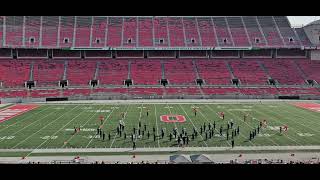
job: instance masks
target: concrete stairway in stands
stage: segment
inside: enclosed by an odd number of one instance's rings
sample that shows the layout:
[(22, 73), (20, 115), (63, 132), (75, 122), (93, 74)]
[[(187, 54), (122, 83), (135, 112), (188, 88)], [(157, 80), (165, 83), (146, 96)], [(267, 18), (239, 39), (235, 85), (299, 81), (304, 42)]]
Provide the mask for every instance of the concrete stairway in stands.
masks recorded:
[(128, 63), (128, 75), (127, 79), (131, 79), (131, 60), (129, 60)]
[(161, 65), (162, 79), (165, 79), (165, 70), (163, 61), (161, 59), (161, 63), (160, 61)]
[(30, 72), (29, 81), (33, 81), (34, 77), (33, 78), (34, 65), (34, 61), (32, 61), (30, 65)]
[(300, 74), (306, 82), (307, 78), (306, 74), (302, 71), (300, 67), (295, 60), (293, 60), (293, 64), (297, 67), (295, 68), (298, 69), (299, 74)]
[(259, 61), (256, 62), (260, 65), (261, 68), (265, 73), (270, 80), (271, 77), (268, 72), (268, 71), (263, 64)]
[(100, 62), (99, 60), (96, 64), (96, 68), (94, 76), (94, 78), (92, 79), (97, 80), (98, 75), (99, 71), (99, 68)]
[(195, 61), (196, 60), (192, 60), (194, 72), (196, 73), (196, 78), (198, 79), (202, 78), (199, 76), (197, 65)]
[(63, 80), (66, 80), (67, 78), (67, 73), (68, 61), (65, 60), (64, 63), (64, 69)]
[(229, 71), (232, 78), (233, 80), (235, 78), (232, 67), (230, 65), (227, 60), (226, 62), (225, 60), (225, 63)]

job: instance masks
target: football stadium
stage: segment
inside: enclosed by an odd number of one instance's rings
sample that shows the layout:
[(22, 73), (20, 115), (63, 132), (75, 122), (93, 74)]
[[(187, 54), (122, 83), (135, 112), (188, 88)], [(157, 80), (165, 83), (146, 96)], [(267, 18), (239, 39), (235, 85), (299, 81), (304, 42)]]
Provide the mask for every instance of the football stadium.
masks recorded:
[(142, 163), (159, 164), (182, 163), (199, 163), (276, 164), (301, 163), (319, 164), (320, 140), (320, 59), (319, 40), (320, 20), (298, 27), (292, 26), (287, 16), (72, 16), (0, 16), (0, 163), (82, 164), (102, 163), (107, 164)]

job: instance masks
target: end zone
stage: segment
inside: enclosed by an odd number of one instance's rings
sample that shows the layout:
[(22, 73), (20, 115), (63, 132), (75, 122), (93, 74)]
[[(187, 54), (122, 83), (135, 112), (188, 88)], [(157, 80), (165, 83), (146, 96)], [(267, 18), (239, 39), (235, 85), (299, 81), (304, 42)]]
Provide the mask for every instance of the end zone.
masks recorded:
[(293, 105), (300, 108), (306, 109), (317, 112), (320, 112), (320, 104), (314, 103), (290, 103)]
[(12, 118), (20, 115), (24, 113), (32, 110), (38, 107), (39, 107), (39, 105), (31, 104), (27, 104), (21, 105), (23, 104), (18, 104), (20, 105), (15, 105), (10, 107), (3, 110), (0, 110), (0, 123), (1, 123), (8, 120)]

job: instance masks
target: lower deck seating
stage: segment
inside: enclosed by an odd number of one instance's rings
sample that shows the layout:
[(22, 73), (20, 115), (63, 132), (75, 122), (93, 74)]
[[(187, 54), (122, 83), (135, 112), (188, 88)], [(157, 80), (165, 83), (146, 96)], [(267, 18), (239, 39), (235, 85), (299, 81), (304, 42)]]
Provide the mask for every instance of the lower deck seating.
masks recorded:
[(267, 76), (263, 70), (260, 66), (257, 61), (251, 60), (232, 60), (234, 61), (230, 61), (229, 63), (233, 70), (235, 77), (239, 78), (241, 82), (241, 84), (250, 85), (258, 85), (267, 84)]
[(170, 87), (172, 88), (165, 88), (165, 91), (167, 95), (201, 95), (201, 91), (200, 91), (199, 87), (182, 87), (176, 88)]
[(24, 87), (24, 83), (29, 80), (30, 76), (30, 67), (31, 61), (29, 60), (0, 60), (0, 82), (4, 83), (2, 85), (2, 86), (7, 87)]
[(196, 75), (194, 70), (193, 67), (192, 60), (188, 59), (177, 59), (173, 60), (169, 60), (163, 61), (165, 70), (165, 78), (168, 79), (170, 84), (186, 84), (184, 85), (191, 84), (195, 84)]
[(100, 61), (98, 77), (97, 78), (100, 82), (100, 84), (123, 85), (124, 80), (128, 78), (128, 60), (124, 60), (120, 59), (122, 60), (108, 60)]
[(34, 81), (36, 81), (36, 86), (58, 86), (58, 82), (63, 79), (64, 69), (64, 61), (60, 60), (51, 61), (41, 60), (36, 60), (38, 61), (34, 61), (34, 65), (33, 72)]
[(31, 97), (36, 98), (54, 97), (59, 97), (60, 95), (60, 91), (56, 89), (57, 90), (32, 90), (30, 94)]
[(300, 85), (305, 84), (303, 77), (301, 77), (297, 68), (294, 64), (293, 60), (286, 59), (283, 59), (279, 60), (261, 60), (261, 61), (264, 65), (268, 71), (270, 76), (281, 84), (290, 85)]
[(27, 97), (27, 90), (14, 90), (8, 91), (10, 90), (6, 90), (4, 91), (0, 91), (0, 98), (12, 98), (23, 97), (21, 98)]
[(89, 61), (91, 60), (86, 61), (80, 60), (82, 61), (78, 61), (72, 60), (74, 61), (68, 61), (67, 76), (68, 82), (69, 80), (69, 85), (89, 85), (90, 79), (91, 81), (94, 77), (95, 72), (96, 68), (96, 61)]
[(199, 76), (204, 80), (206, 84), (210, 84), (227, 85), (231, 84), (231, 76), (229, 71), (226, 66), (225, 61), (221, 60), (200, 60), (196, 61), (198, 69)]
[(162, 73), (161, 71), (161, 67), (160, 60), (148, 60), (141, 59), (137, 60), (132, 60), (131, 63), (131, 80), (132, 78), (134, 84), (137, 85), (154, 85), (159, 84), (159, 79), (160, 81)]

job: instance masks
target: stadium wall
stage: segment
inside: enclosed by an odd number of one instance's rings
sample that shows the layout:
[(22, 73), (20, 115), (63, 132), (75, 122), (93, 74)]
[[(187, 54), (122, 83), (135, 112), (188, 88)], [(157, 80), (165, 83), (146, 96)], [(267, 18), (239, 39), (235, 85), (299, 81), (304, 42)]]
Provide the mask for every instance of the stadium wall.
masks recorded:
[[(129, 100), (152, 99), (288, 99), (311, 100), (320, 100), (320, 96), (311, 95), (289, 96), (283, 97), (285, 96), (271, 95), (162, 95), (164, 96), (158, 95), (91, 95), (89, 96), (74, 96), (68, 97), (68, 101), (89, 100)], [(3, 103), (23, 103), (42, 102), (46, 102), (46, 98), (5, 98), (1, 99), (2, 104)]]

